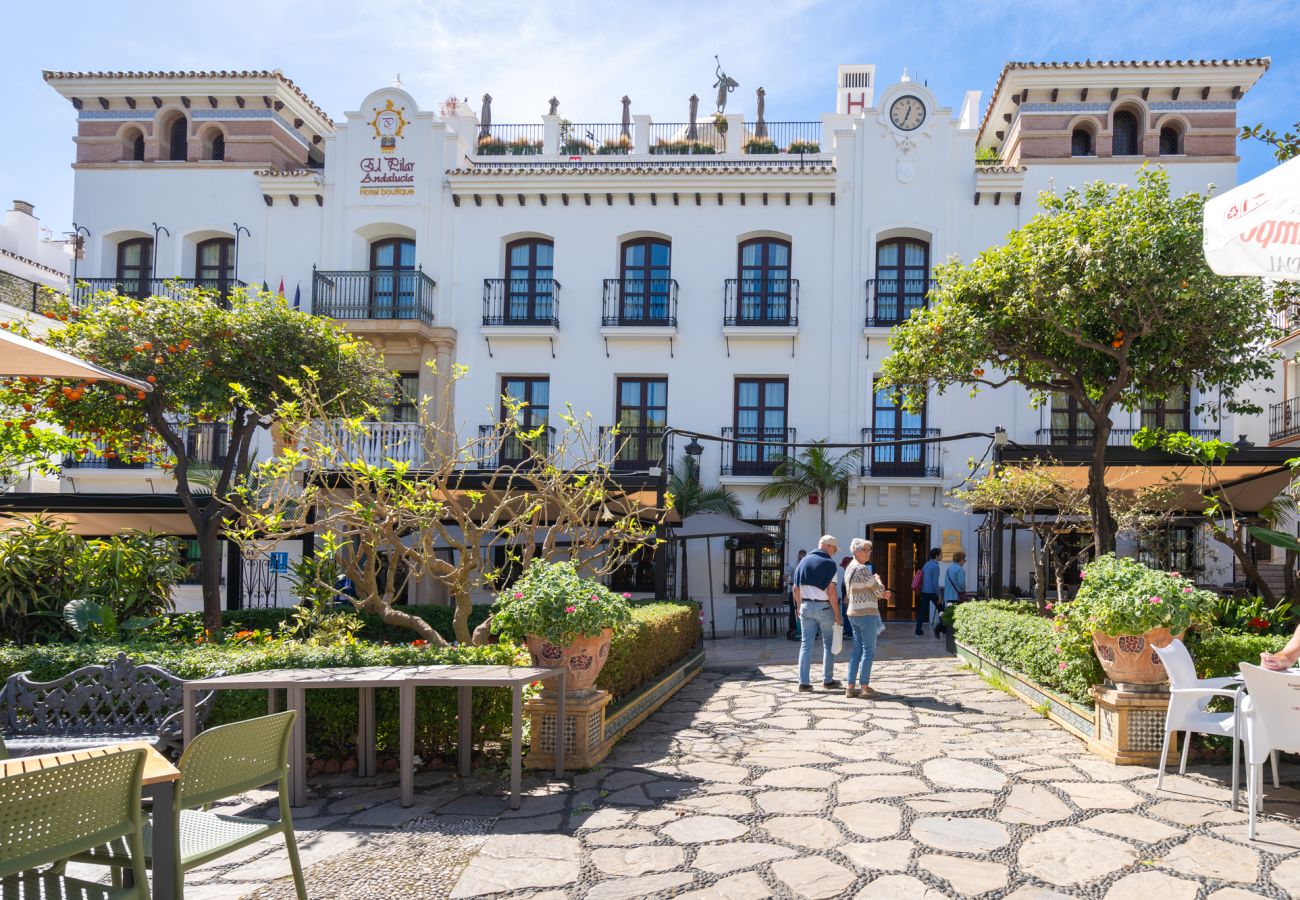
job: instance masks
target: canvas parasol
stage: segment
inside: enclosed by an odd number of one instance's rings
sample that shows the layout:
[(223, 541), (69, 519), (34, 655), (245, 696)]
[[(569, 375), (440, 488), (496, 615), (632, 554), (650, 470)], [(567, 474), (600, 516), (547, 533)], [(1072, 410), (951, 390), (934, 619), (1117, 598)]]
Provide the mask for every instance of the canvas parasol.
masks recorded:
[(153, 390), (152, 385), (103, 368), (81, 359), (5, 331), (0, 331), (0, 374), (11, 376), (100, 379), (116, 382), (147, 392)]
[(772, 535), (768, 530), (717, 512), (709, 511), (702, 511), (685, 517), (680, 524), (673, 529), (673, 537), (684, 541), (695, 538), (705, 538), (708, 567), (711, 638), (717, 640), (716, 617), (714, 610), (714, 592), (711, 563), (711, 537), (743, 535)]
[(1289, 161), (1254, 179), (1206, 202), (1204, 210), (1204, 253), (1211, 268), (1220, 275), (1255, 276), (1293, 281), (1300, 280), (1300, 157)]

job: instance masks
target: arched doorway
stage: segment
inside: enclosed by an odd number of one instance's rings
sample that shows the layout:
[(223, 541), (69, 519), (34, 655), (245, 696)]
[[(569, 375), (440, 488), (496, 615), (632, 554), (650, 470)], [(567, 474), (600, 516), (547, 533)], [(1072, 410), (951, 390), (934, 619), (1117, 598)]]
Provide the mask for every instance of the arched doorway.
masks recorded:
[(920, 594), (912, 592), (911, 585), (914, 573), (924, 564), (930, 545), (930, 526), (911, 523), (886, 523), (870, 525), (867, 535), (873, 546), (873, 566), (893, 595), (893, 599), (881, 602), (881, 615), (886, 620), (913, 621)]

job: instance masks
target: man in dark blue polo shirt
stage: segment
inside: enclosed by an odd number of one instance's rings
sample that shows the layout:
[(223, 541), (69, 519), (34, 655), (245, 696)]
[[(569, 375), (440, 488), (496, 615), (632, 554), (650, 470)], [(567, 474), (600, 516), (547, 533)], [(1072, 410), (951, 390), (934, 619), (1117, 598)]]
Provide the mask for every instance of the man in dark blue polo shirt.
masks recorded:
[(842, 626), (841, 610), (836, 583), (837, 566), (832, 556), (839, 550), (836, 538), (825, 534), (819, 541), (818, 549), (810, 553), (799, 563), (794, 573), (794, 595), (799, 604), (802, 633), (798, 666), (800, 691), (811, 691), (810, 672), (813, 642), (820, 633), (823, 646), (823, 687), (829, 690), (839, 689), (842, 685), (833, 678), (834, 660), (832, 649), (833, 628)]

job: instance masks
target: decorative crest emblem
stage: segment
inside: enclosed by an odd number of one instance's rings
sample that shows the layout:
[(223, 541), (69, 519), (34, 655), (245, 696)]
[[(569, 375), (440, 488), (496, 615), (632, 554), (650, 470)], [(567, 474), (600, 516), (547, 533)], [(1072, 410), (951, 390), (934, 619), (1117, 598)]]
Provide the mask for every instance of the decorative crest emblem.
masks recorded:
[(375, 109), (373, 117), (370, 124), (374, 131), (373, 137), (379, 140), (381, 152), (388, 153), (394, 152), (397, 138), (402, 137), (402, 132), (407, 123), (404, 117), (404, 107), (399, 109), (394, 107), (393, 101), (389, 99), (383, 109)]

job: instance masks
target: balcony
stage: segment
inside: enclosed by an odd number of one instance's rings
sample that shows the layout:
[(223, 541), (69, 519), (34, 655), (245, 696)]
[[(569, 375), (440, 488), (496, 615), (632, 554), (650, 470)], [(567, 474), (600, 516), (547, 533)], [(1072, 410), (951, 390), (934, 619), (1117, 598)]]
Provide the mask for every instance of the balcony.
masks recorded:
[(770, 278), (764, 279), (746, 278), (742, 279), (725, 279), (724, 327), (742, 329), (796, 329), (798, 325), (799, 279), (783, 278)]
[(410, 422), (364, 421), (359, 431), (343, 430), (335, 432), (338, 439), (337, 459), (340, 463), (360, 459), (373, 466), (382, 466), (394, 462), (408, 464), (414, 468), (421, 466), (425, 459), (425, 429), (418, 423)]
[(660, 466), (663, 449), (662, 440), (665, 428), (661, 427), (646, 427), (636, 428), (620, 426), (616, 435), (613, 426), (601, 426), (599, 430), (600, 459), (615, 472), (644, 472), (653, 467)]
[(518, 279), (484, 279), (483, 310), (483, 326), (495, 328), (515, 326), (529, 328), (547, 328), (558, 330), (559, 326), (558, 314), (560, 283), (552, 278)]
[(225, 300), (236, 290), (247, 290), (248, 285), (243, 281), (231, 279), (153, 278), (119, 279), (111, 278), (78, 278), (71, 292), (71, 303), (76, 308), (82, 308), (92, 302), (96, 294), (104, 292), (140, 299), (156, 296), (182, 300), (188, 291), (198, 290), (209, 292)]
[[(935, 442), (927, 443), (915, 442), (865, 448), (861, 465), (861, 476), (875, 478), (936, 478), (941, 476), (941, 444)], [(938, 438), (941, 430), (935, 428), (870, 429), (863, 428), (861, 433), (863, 443), (903, 442), (925, 438)]]
[[(64, 469), (93, 470), (160, 469), (160, 458), (147, 452), (119, 454), (109, 449), (103, 441), (92, 441), (88, 451), (79, 458), (73, 455), (66, 457), (62, 463)], [(216, 467), (224, 466), (228, 445), (228, 426), (224, 423), (194, 424), (181, 432), (186, 445), (186, 454), (192, 463)], [(141, 439), (141, 445), (149, 443)]]
[(1300, 436), (1300, 397), (1295, 397), (1269, 406), (1269, 442), (1281, 441)]
[(750, 428), (735, 428), (730, 426), (721, 428), (721, 435), (724, 439), (721, 470), (721, 476), (771, 476), (785, 459), (794, 455), (795, 428), (758, 429)]
[(674, 279), (648, 279), (628, 277), (621, 279), (605, 279), (603, 283), (602, 326), (606, 328), (668, 327), (675, 328), (677, 324), (677, 302), (678, 282)]
[(416, 320), (428, 325), (434, 324), (434, 291), (437, 284), (419, 269), (374, 271), (358, 270), (324, 271), (313, 269), (312, 294), (312, 311), (317, 315), (345, 321), (387, 321)]
[[(1077, 448), (1089, 448), (1092, 444), (1092, 432), (1091, 428), (1069, 429), (1055, 429), (1046, 428), (1035, 431), (1035, 443), (1042, 446)], [(1106, 446), (1119, 447), (1130, 447), (1134, 436), (1138, 433), (1138, 429), (1124, 428), (1111, 429)], [(1202, 440), (1219, 439), (1221, 432), (1217, 427), (1212, 429), (1188, 429), (1185, 433)]]
[(479, 436), (471, 466), (480, 470), (493, 470), (503, 467), (518, 467), (544, 460), (555, 443), (556, 429), (552, 426), (545, 426), (539, 435), (531, 440), (525, 440), (516, 433), (504, 432), (496, 425), (480, 425)]
[(914, 311), (925, 307), (929, 293), (937, 283), (935, 279), (904, 279), (900, 282), (898, 278), (873, 278), (866, 282), (866, 307), (865, 328), (890, 328), (908, 319)]

